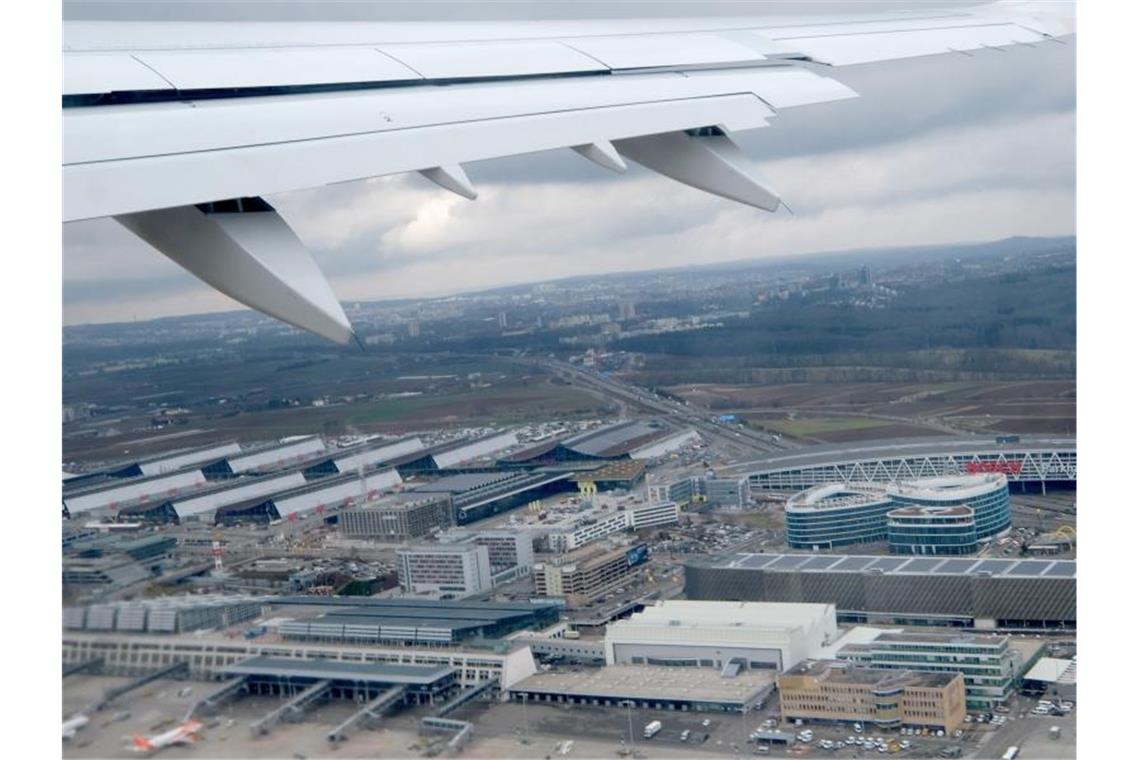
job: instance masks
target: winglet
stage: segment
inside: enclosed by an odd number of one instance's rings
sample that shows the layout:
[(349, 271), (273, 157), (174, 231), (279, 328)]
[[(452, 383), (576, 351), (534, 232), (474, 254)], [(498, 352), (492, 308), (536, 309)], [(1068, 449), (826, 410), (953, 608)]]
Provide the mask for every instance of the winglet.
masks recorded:
[(263, 313), (341, 344), (347, 344), (353, 337), (352, 327), (330, 286), (306, 248), (275, 210), (261, 198), (243, 198), (193, 206), (185, 206), (134, 213), (114, 217), (125, 227), (199, 278), (225, 294)]
[(591, 143), (571, 146), (575, 152), (602, 167), (622, 174), (627, 170), (627, 166), (611, 142), (604, 140), (600, 140)]
[(771, 212), (777, 211), (781, 202), (780, 197), (754, 169), (747, 157), (727, 135), (715, 128), (692, 134), (685, 132), (672, 132), (618, 140), (614, 144), (621, 154), (654, 171), (695, 188)]
[(419, 171), (423, 176), (440, 186), (470, 200), (476, 200), (477, 192), (461, 165), (457, 164), (443, 165)]

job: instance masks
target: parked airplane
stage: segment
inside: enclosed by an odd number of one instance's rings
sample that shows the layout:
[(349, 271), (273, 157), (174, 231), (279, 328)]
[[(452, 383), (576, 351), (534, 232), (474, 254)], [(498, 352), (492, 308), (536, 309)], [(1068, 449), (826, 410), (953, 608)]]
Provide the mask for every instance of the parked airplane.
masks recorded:
[(70, 740), (75, 736), (76, 732), (85, 726), (90, 721), (87, 716), (81, 714), (77, 714), (62, 723), (63, 740)]
[(624, 172), (627, 158), (680, 183), (771, 212), (784, 202), (731, 139), (733, 132), (766, 127), (784, 109), (859, 96), (833, 76), (842, 66), (1022, 45), (1060, 44), (1075, 31), (1073, 4), (1060, 0), (1004, 0), (970, 7), (914, 2), (914, 8), (831, 14), (784, 16), (457, 22), (65, 21), (63, 39), (64, 222), (108, 216), (217, 290), (263, 313), (343, 344), (354, 338), (351, 324), (309, 251), (263, 196), (410, 171), (470, 200), (477, 196), (462, 163), (568, 147), (608, 171)]
[(191, 720), (183, 723), (171, 730), (151, 737), (136, 735), (132, 738), (132, 745), (137, 752), (152, 752), (172, 745), (192, 743), (198, 741), (200, 737), (198, 733), (204, 724), (198, 721)]

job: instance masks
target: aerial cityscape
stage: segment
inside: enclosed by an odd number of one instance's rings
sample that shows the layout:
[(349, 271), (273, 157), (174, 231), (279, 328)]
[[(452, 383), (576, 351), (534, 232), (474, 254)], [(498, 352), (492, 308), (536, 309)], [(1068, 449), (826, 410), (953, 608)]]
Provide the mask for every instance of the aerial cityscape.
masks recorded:
[(1075, 233), (1075, 9), (1065, 0), (995, 2), (467, 3), (65, 0), (63, 11), (62, 163), (61, 542), (62, 758), (312, 758), (945, 758), (1073, 760), (1077, 755), (1077, 239)]

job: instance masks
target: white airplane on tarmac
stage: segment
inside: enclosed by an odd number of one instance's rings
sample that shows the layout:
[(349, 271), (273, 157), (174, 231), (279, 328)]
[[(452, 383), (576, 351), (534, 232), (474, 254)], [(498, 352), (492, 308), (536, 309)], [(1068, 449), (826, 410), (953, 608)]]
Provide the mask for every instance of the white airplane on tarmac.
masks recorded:
[(916, 1), (911, 9), (872, 10), (857, 2), (838, 14), (804, 2), (804, 15), (775, 16), (454, 22), (65, 20), (63, 32), (63, 222), (110, 217), (214, 288), (259, 311), (342, 344), (356, 337), (346, 314), (308, 250), (264, 196), (411, 171), (464, 198), (477, 197), (463, 163), (568, 147), (605, 170), (624, 172), (627, 158), (680, 183), (770, 212), (786, 204), (731, 139), (735, 132), (766, 127), (785, 109), (859, 96), (838, 79), (844, 66), (877, 62), (906, 67), (905, 58), (1008, 47), (1062, 44), (1075, 32), (1074, 6), (1065, 0), (1014, 0), (951, 6)]
[(62, 728), (62, 737), (65, 741), (73, 738), (78, 730), (84, 727), (90, 721), (87, 716), (80, 714), (76, 715), (64, 721)]
[(199, 732), (204, 725), (199, 721), (189, 720), (166, 732), (149, 737), (138, 735), (132, 736), (132, 746), (138, 752), (153, 752), (169, 746), (197, 742), (200, 738)]

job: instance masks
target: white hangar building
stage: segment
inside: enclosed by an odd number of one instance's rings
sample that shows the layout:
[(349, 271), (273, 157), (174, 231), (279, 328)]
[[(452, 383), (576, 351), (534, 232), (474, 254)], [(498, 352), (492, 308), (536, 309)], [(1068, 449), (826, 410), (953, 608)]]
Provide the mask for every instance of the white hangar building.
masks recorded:
[(818, 650), (834, 642), (838, 637), (835, 606), (831, 604), (739, 602), (666, 600), (649, 607), (627, 619), (611, 623), (607, 628), (604, 644), (607, 664), (666, 665), (716, 668), (729, 675), (745, 669), (761, 669), (781, 671), (815, 655)]

